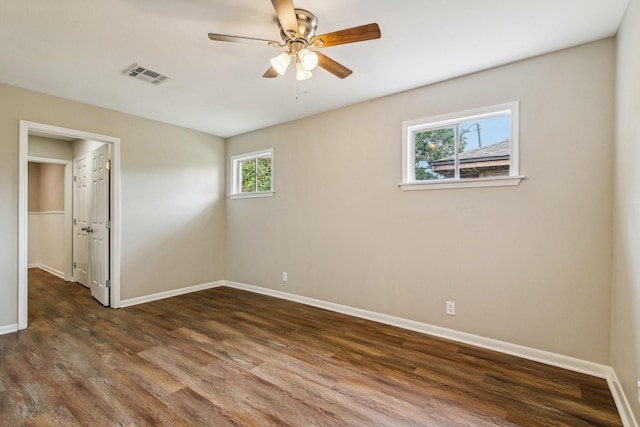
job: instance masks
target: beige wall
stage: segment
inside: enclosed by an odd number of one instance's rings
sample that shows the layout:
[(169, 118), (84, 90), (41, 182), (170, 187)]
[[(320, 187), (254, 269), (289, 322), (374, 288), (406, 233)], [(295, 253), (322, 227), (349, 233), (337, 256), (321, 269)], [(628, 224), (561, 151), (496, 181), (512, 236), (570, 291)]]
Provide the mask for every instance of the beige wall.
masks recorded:
[(41, 164), (37, 163), (29, 162), (28, 167), (28, 212), (40, 212), (40, 180)]
[[(29, 138), (29, 143), (28, 152), (29, 156), (66, 160), (73, 160), (73, 155), (71, 142), (62, 140), (30, 135)], [(46, 124), (51, 124), (47, 122)]]
[[(29, 164), (29, 197), (28, 208), (29, 212), (54, 211), (64, 211), (64, 166), (57, 164), (50, 164), (31, 162)], [(70, 142), (61, 140), (30, 135), (29, 138), (28, 155), (34, 157), (47, 158), (61, 160), (72, 160), (72, 149)], [(49, 189), (55, 192), (52, 194), (45, 190), (45, 197), (51, 197), (59, 201), (53, 208), (49, 209), (40, 205), (42, 196), (41, 185), (49, 186), (55, 186)], [(43, 177), (42, 173), (44, 169), (48, 169)], [(60, 182), (56, 177), (59, 174)]]
[(640, 0), (630, 0), (627, 12), (618, 35), (617, 44), (618, 51), (617, 72), (617, 111), (615, 165), (614, 247), (611, 330), (611, 364), (615, 370), (627, 397), (635, 413), (636, 419), (640, 420), (640, 411), (636, 381), (640, 380), (640, 54)]
[(39, 211), (64, 211), (64, 190), (65, 166), (58, 164), (49, 164), (43, 163), (39, 164), (40, 170), (39, 201)]
[(0, 326), (17, 324), (17, 269), (18, 133), (20, 119), (117, 137), (121, 138), (122, 190), (122, 267), (121, 286), (122, 298), (126, 299), (224, 279), (225, 214), (224, 209), (224, 165), (225, 147), (223, 139), (199, 132), (13, 87), (0, 84), (0, 201)]
[(86, 140), (76, 140), (71, 144), (72, 148), (73, 156), (74, 159), (84, 154), (86, 154), (97, 149), (104, 144), (96, 141)]
[[(275, 179), (277, 192), (273, 198), (231, 200), (227, 202), (227, 279), (388, 314), (601, 363), (609, 363), (609, 292), (611, 272), (611, 211), (614, 71), (615, 41), (609, 39), (282, 125), (228, 139), (227, 156), (275, 146)], [(402, 192), (397, 185), (401, 178), (401, 121), (485, 106), (520, 100), (521, 172), (528, 177), (519, 187)], [(457, 316), (445, 315), (445, 301), (457, 302)], [(281, 282), (282, 271), (288, 271), (288, 283)]]

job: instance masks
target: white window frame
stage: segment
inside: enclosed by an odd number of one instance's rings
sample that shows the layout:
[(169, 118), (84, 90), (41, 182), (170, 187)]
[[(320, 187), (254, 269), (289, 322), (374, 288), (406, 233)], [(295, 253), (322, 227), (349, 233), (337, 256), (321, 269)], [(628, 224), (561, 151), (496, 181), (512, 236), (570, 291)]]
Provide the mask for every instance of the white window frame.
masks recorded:
[[(229, 181), (230, 183), (230, 192), (229, 196), (231, 199), (269, 197), (274, 195), (275, 191), (275, 164), (274, 149), (272, 148), (263, 150), (232, 156), (230, 160), (230, 166), (231, 176)], [(240, 163), (257, 159), (264, 157), (271, 157), (271, 191), (265, 192), (241, 192)]]
[[(398, 184), (403, 191), (445, 189), (508, 186), (517, 186), (525, 176), (519, 175), (519, 101), (479, 108), (465, 111), (403, 122), (402, 147), (402, 182)], [(422, 181), (415, 180), (415, 134), (422, 131), (456, 125), (469, 121), (500, 116), (508, 113), (511, 117), (510, 172), (508, 176), (481, 178), (449, 178), (440, 180)], [(458, 160), (455, 167), (458, 168)]]

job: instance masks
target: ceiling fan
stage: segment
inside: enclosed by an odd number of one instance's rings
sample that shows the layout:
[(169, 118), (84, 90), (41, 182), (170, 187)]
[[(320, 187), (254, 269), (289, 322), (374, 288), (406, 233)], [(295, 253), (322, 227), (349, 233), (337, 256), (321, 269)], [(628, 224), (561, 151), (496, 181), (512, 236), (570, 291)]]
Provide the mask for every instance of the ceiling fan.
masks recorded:
[(353, 71), (316, 50), (321, 48), (381, 38), (381, 34), (378, 24), (374, 23), (342, 30), (317, 36), (315, 34), (318, 22), (316, 16), (310, 12), (302, 9), (295, 9), (292, 0), (271, 0), (277, 16), (278, 24), (283, 42), (247, 37), (209, 33), (208, 37), (215, 41), (254, 43), (265, 43), (269, 46), (287, 49), (271, 60), (271, 67), (264, 73), (263, 78), (274, 78), (285, 73), (286, 69), (292, 61), (296, 64), (296, 79), (305, 80), (311, 77), (311, 72), (317, 65), (342, 79), (352, 74)]

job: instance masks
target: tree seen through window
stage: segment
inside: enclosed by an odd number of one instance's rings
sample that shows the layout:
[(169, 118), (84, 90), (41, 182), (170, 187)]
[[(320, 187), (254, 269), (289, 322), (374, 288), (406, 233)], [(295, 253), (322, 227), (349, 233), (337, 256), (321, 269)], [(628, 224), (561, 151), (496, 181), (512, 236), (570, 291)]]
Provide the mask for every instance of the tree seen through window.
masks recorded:
[(260, 157), (241, 162), (240, 168), (241, 178), (241, 193), (262, 192), (270, 192), (272, 187), (271, 182), (272, 167), (271, 162), (271, 157)]

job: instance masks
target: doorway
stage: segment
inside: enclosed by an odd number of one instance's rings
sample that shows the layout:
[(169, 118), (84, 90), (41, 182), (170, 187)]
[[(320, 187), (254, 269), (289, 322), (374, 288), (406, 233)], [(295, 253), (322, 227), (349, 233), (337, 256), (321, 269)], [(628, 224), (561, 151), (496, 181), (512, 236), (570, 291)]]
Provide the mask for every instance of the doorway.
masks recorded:
[(21, 120), (19, 138), (19, 175), (18, 256), (18, 329), (26, 329), (28, 322), (28, 281), (27, 276), (28, 260), (28, 143), (30, 135), (54, 138), (68, 138), (80, 140), (89, 140), (108, 145), (110, 152), (110, 189), (107, 193), (109, 209), (109, 226), (100, 239), (108, 238), (110, 242), (107, 259), (110, 276), (109, 282), (103, 291), (108, 293), (110, 307), (115, 308), (120, 307), (120, 251), (121, 247), (120, 230), (121, 213), (120, 204), (120, 138), (91, 133), (78, 130)]
[(71, 201), (72, 161), (46, 157), (38, 157), (30, 155), (28, 159), (29, 192), (28, 209), (28, 236), (29, 240), (28, 257), (29, 268), (37, 267), (68, 281), (72, 281), (70, 225), (71, 221)]

